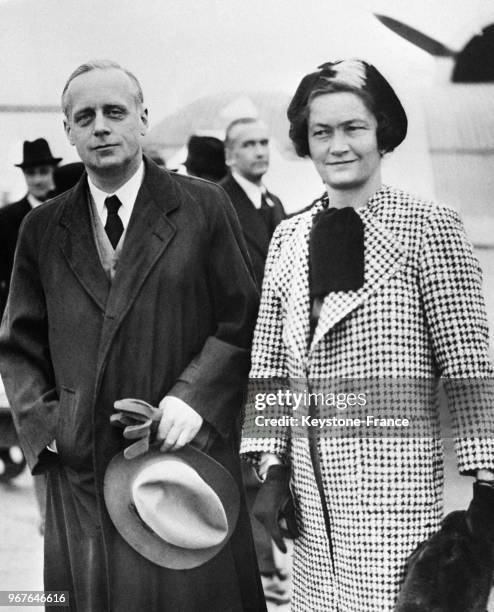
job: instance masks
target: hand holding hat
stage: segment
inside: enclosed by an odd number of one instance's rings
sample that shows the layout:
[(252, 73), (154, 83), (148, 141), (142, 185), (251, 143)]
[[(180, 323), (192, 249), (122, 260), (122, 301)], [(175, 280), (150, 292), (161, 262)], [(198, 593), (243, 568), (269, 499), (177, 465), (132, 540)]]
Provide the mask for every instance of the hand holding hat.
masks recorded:
[[(286, 554), (287, 549), (282, 537), (294, 539), (300, 534), (297, 526), (294, 507), (289, 486), (290, 478), (290, 467), (285, 465), (272, 465), (268, 470), (265, 481), (257, 495), (252, 511), (255, 517), (265, 526), (279, 550)], [(280, 523), (284, 518), (286, 522), (286, 528), (282, 527)]]
[[(126, 448), (124, 452), (125, 459), (132, 459), (148, 451), (150, 445), (156, 440), (163, 440), (161, 448), (162, 452), (175, 451), (196, 439), (204, 423), (202, 417), (194, 410), (180, 399), (172, 396), (167, 396), (160, 402), (159, 409), (142, 400), (129, 398), (116, 401), (113, 406), (118, 412), (110, 417), (111, 424), (118, 427), (123, 428), (123, 434), (126, 439), (133, 439), (138, 440)], [(198, 439), (199, 445), (203, 448), (202, 439)]]
[(163, 441), (161, 448), (162, 452), (175, 451), (183, 447), (194, 439), (199, 432), (203, 423), (202, 417), (191, 407), (181, 399), (172, 395), (168, 395), (159, 403), (159, 408), (162, 414), (157, 435), (157, 439)]

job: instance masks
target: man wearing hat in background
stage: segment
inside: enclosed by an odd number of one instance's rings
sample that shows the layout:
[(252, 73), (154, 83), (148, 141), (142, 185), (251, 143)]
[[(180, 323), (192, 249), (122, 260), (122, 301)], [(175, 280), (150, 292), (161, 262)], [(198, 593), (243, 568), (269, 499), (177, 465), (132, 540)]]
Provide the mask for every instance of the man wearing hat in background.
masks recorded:
[(189, 138), (187, 147), (188, 151), (187, 158), (184, 164), (189, 175), (194, 176), (215, 182), (221, 181), (227, 175), (227, 168), (225, 162), (224, 147), (223, 142), (215, 137), (194, 135)]
[[(238, 519), (221, 521), (217, 529), (205, 528), (206, 541), (196, 540), (193, 563), (204, 551), (203, 564), (185, 570), (170, 566), (166, 558), (174, 545), (180, 561), (194, 544), (186, 532), (178, 533), (148, 505), (171, 492), (152, 485), (151, 501), (146, 483), (134, 481), (110, 498), (128, 504), (130, 487), (133, 519), (143, 526), (155, 543), (143, 549), (122, 531), (128, 523), (108, 513), (103, 494), (107, 466), (126, 446), (122, 432), (110, 423), (115, 401), (135, 397), (159, 409), (158, 450), (178, 454), (196, 445), (226, 472), (240, 492), (239, 422), (250, 362), (250, 345), (259, 302), (246, 250), (234, 211), (223, 191), (212, 183), (164, 171), (142, 154), (142, 140), (149, 124), (141, 87), (134, 75), (111, 60), (96, 60), (79, 66), (69, 77), (62, 93), (65, 131), (87, 169), (76, 186), (30, 214), (21, 230), (7, 307), (0, 335), (0, 367), (27, 463), (34, 472), (46, 471), (48, 482), (44, 576), (45, 590), (70, 591), (70, 609), (87, 612), (142, 610), (149, 612), (264, 611), (265, 607), (246, 506), (239, 491)], [(215, 499), (217, 480), (202, 476), (198, 465), (197, 474), (204, 482), (204, 499)], [(180, 521), (184, 520), (179, 500), (188, 496), (183, 490), (172, 509)], [(213, 508), (227, 507), (229, 497), (218, 492)], [(212, 515), (196, 515), (193, 532)], [(197, 492), (192, 471), (188, 470), (192, 493)], [(146, 470), (135, 477), (156, 478)], [(149, 556), (153, 550), (159, 555), (154, 561)]]
[[(0, 319), (3, 313), (7, 300), (17, 240), (20, 226), (26, 214), (49, 198), (55, 185), (53, 179), (54, 171), (62, 158), (53, 157), (48, 144), (44, 138), (40, 138), (31, 142), (26, 140), (23, 145), (23, 161), (15, 166), (22, 169), (26, 181), (28, 193), (20, 200), (0, 209)], [(46, 490), (44, 476), (35, 477), (35, 490), (41, 516), (40, 530), (43, 531)], [(13, 460), (11, 454), (7, 448), (0, 452), (0, 460), (7, 464)], [(8, 465), (4, 465), (4, 470), (8, 471)]]
[(6, 303), (15, 250), (20, 226), (27, 213), (48, 199), (55, 186), (53, 179), (54, 170), (62, 158), (53, 157), (48, 144), (44, 138), (40, 138), (31, 142), (26, 140), (23, 145), (23, 162), (14, 165), (22, 169), (26, 181), (28, 193), (20, 200), (0, 209), (0, 306), (2, 315)]

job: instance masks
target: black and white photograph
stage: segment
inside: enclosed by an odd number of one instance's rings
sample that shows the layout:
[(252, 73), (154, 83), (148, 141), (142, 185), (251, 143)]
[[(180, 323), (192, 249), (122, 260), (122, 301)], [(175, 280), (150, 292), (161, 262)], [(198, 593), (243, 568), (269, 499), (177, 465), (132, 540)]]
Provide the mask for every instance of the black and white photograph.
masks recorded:
[(494, 612), (494, 3), (489, 0), (306, 0), (0, 0), (0, 459), (0, 610), (61, 610), (85, 612)]

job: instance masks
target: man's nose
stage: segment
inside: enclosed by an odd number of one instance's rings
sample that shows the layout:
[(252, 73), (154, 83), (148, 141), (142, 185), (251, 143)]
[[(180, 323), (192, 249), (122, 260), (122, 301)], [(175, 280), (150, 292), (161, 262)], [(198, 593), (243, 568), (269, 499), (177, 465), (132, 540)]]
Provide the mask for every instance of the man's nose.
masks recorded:
[(268, 153), (268, 145), (258, 143), (256, 146), (255, 152), (257, 157), (265, 157)]
[(98, 112), (95, 116), (94, 125), (94, 134), (97, 135), (106, 134), (110, 132), (109, 126), (107, 121), (103, 113)]

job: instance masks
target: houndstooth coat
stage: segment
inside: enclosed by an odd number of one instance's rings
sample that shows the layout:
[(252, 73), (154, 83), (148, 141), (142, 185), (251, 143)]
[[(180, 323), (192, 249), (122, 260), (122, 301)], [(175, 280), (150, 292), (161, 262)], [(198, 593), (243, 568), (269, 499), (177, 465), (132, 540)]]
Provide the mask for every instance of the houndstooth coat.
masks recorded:
[[(309, 314), (308, 245), (313, 216), (322, 208), (320, 202), (306, 212), (280, 224), (270, 246), (253, 348), (251, 379), (287, 378), (292, 381), (344, 378), (491, 379), (493, 372), (488, 356), (488, 332), (481, 288), (481, 272), (456, 211), (426, 202), (398, 190), (383, 186), (359, 212), (365, 227), (365, 285), (356, 291), (331, 293), (325, 300), (309, 347)], [(405, 571), (406, 560), (417, 544), (436, 531), (442, 516), (443, 465), (437, 406), (432, 401), (415, 437), (322, 436), (317, 442), (323, 482), (330, 518), (334, 567), (330, 561), (330, 550), (306, 435), (295, 435), (289, 427), (280, 428), (276, 437), (255, 436), (244, 430), (241, 452), (255, 462), (261, 452), (275, 453), (292, 467), (292, 486), (301, 534), (295, 544), (292, 610), (312, 612), (391, 612)], [(454, 388), (447, 397), (453, 414), (459, 470), (466, 474), (482, 467), (494, 469), (494, 425), (492, 392), (485, 392), (473, 401)], [(255, 406), (248, 402), (246, 421), (255, 413)], [(483, 435), (467, 435), (474, 425)]]

